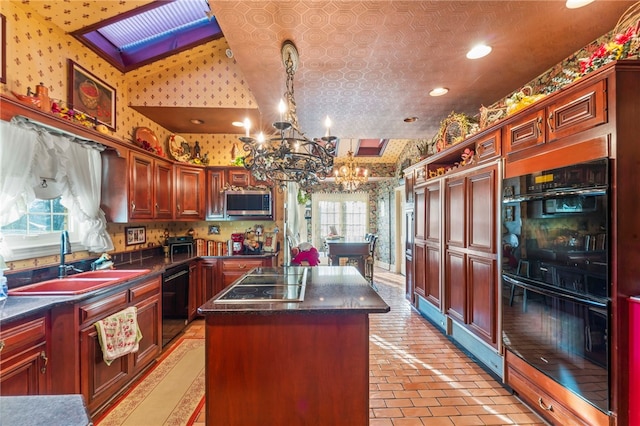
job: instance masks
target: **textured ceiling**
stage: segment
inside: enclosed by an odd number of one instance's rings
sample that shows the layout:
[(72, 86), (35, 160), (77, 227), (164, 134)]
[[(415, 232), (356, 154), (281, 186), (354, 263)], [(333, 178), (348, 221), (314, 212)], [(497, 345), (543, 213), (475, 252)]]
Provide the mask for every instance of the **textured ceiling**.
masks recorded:
[[(599, 0), (581, 9), (568, 10), (562, 0), (534, 1), (307, 1), (208, 1), (257, 102), (264, 120), (273, 121), (277, 116), (277, 105), (285, 89), (285, 75), (280, 56), (280, 46), (287, 38), (294, 42), (299, 52), (300, 64), (294, 80), (295, 95), (300, 126), (308, 136), (323, 135), (322, 120), (328, 114), (333, 120), (332, 133), (341, 137), (343, 150), (361, 138), (391, 138), (384, 155), (392, 162), (408, 139), (431, 138), (437, 131), (440, 121), (453, 111), (476, 115), (481, 105), (489, 105), (511, 93), (613, 28), (621, 15), (634, 2)], [(31, 1), (30, 7), (69, 32), (135, 8), (150, 1), (77, 1), (65, 0), (61, 2)], [(487, 57), (473, 61), (464, 58), (467, 50), (478, 41), (492, 45), (494, 51)], [(435, 98), (427, 95), (437, 85), (451, 89), (447, 95)], [(161, 126), (167, 118), (175, 119), (177, 110), (166, 114), (154, 111)], [(406, 124), (403, 118), (416, 116), (419, 120)], [(209, 132), (227, 132), (222, 128)], [(195, 129), (184, 133), (200, 133)]]

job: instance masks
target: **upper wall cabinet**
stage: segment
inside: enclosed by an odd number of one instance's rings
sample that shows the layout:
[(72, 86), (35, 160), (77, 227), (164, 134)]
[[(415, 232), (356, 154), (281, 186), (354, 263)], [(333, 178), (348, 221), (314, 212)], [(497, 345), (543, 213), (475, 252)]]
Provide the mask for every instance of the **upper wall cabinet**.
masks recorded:
[(174, 184), (172, 163), (141, 152), (131, 150), (127, 155), (119, 155), (114, 151), (106, 151), (102, 153), (103, 172), (101, 206), (109, 222), (123, 223), (156, 219), (173, 219)]
[(531, 155), (531, 153), (522, 151), (527, 149), (548, 144), (598, 126), (607, 122), (607, 79), (601, 79), (587, 86), (570, 88), (565, 94), (553, 97), (553, 101), (536, 109), (534, 105), (530, 112), (523, 115), (506, 124), (504, 128), (505, 146), (506, 153), (510, 155), (522, 152), (522, 155)]
[(205, 216), (205, 169), (177, 164), (174, 165), (175, 181), (175, 204), (174, 219), (179, 220), (204, 220)]

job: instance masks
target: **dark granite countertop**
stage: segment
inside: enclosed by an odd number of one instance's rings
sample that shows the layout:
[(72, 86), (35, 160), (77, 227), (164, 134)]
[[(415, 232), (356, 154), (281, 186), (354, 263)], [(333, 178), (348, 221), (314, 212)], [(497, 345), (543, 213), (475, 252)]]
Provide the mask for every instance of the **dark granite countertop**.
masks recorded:
[[(72, 296), (21, 296), (11, 295), (4, 301), (0, 302), (0, 326), (55, 307), (62, 304), (78, 302), (127, 285), (134, 280), (122, 281), (117, 284), (94, 291)], [(199, 259), (208, 257), (194, 257), (183, 254), (174, 255), (173, 261), (161, 254), (153, 256), (142, 256), (137, 252), (133, 252), (128, 255), (118, 255), (118, 261), (115, 265), (115, 269), (149, 269), (149, 273), (141, 277), (133, 278), (137, 280), (144, 280), (163, 273), (168, 269)], [(10, 289), (55, 278), (57, 273), (57, 266), (29, 271), (23, 271), (7, 274)], [(276, 256), (277, 252), (261, 255), (231, 256), (234, 258), (243, 257), (250, 258), (269, 257)], [(90, 262), (83, 261), (83, 269), (87, 269)], [(219, 256), (218, 258), (224, 258), (229, 256)]]
[(8, 396), (0, 397), (0, 425), (41, 426), (89, 426), (93, 424), (88, 414), (82, 395), (44, 395), (42, 396)]
[(242, 303), (218, 303), (214, 301), (224, 293), (220, 293), (198, 308), (198, 313), (205, 315), (297, 313), (297, 314), (338, 313), (385, 313), (391, 310), (389, 306), (369, 284), (362, 276), (355, 267), (317, 266), (308, 268), (305, 293), (303, 302), (286, 302), (276, 301), (272, 302)]

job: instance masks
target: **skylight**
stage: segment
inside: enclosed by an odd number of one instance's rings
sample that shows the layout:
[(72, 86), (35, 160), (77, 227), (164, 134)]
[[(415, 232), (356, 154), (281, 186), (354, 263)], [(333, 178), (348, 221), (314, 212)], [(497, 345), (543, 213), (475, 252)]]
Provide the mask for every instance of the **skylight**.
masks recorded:
[(222, 37), (222, 33), (205, 0), (175, 0), (168, 2), (155, 2), (110, 19), (74, 32), (73, 35), (121, 71), (126, 72), (159, 59), (172, 55), (202, 43)]

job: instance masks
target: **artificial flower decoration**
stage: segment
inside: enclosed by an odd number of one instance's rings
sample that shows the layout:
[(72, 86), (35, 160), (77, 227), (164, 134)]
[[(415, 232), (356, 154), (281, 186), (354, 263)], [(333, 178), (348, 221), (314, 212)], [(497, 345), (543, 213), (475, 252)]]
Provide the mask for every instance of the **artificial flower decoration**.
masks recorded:
[(580, 60), (580, 74), (584, 75), (599, 68), (608, 63), (618, 60), (623, 59), (637, 55), (640, 48), (640, 36), (637, 25), (628, 28), (626, 32), (615, 35), (613, 40), (602, 45), (592, 53), (590, 57)]

